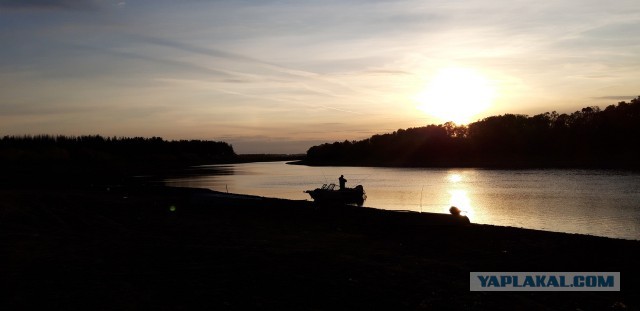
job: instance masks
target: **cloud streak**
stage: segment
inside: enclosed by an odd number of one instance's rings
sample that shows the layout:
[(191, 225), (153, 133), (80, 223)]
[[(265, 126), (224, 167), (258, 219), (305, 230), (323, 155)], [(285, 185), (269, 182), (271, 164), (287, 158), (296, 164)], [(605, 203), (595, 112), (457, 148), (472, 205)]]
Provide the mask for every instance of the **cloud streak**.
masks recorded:
[(610, 96), (605, 96), (593, 97), (593, 99), (602, 100), (622, 100), (620, 101), (630, 100), (640, 95), (633, 96), (629, 95), (608, 95)]
[(77, 10), (96, 9), (104, 6), (105, 3), (112, 3), (113, 5), (117, 5), (122, 1), (111, 1), (89, 0), (0, 0), (0, 7), (11, 9), (70, 9)]
[[(358, 89), (340, 82), (338, 79), (333, 79), (323, 75), (311, 72), (294, 69), (251, 57), (218, 49), (195, 45), (158, 37), (134, 34), (128, 36), (135, 42), (156, 45), (173, 48), (181, 51), (211, 57), (219, 58), (229, 61), (244, 63), (261, 67), (267, 69), (267, 72), (259, 75), (263, 77), (261, 82), (265, 82), (269, 80), (275, 80), (273, 74), (284, 75), (280, 79), (290, 84), (308, 81), (300, 86), (308, 92), (324, 96), (339, 98), (349, 98), (349, 96), (325, 89), (321, 88), (318, 84), (325, 84), (333, 88), (347, 89), (352, 92), (360, 93), (366, 93), (367, 91)], [(357, 114), (363, 113), (347, 109), (321, 105), (311, 105), (307, 104), (305, 105), (343, 112)], [(365, 74), (407, 74), (406, 72), (389, 70), (373, 70)], [(246, 79), (237, 79), (231, 78), (227, 80), (234, 82), (241, 81), (245, 83), (250, 82)], [(234, 93), (225, 89), (224, 92)], [(257, 79), (254, 81), (258, 82), (261, 80)]]

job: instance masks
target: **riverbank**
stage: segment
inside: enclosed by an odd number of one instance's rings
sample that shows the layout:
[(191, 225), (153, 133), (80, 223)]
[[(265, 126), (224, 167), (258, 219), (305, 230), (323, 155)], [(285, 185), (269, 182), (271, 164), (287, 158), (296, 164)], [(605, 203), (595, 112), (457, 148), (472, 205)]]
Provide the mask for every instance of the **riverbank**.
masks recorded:
[[(640, 242), (485, 225), (468, 224), (450, 215), (393, 212), (366, 208), (318, 207), (307, 201), (283, 200), (221, 193), (202, 189), (139, 186), (51, 187), (3, 187), (0, 192), (1, 247), (6, 250), (1, 263), (6, 298), (1, 304), (10, 307), (45, 306), (56, 309), (260, 309), (332, 310), (351, 309), (457, 310), (464, 309), (497, 310), (638, 310), (640, 306), (638, 272), (634, 273)], [(622, 291), (597, 293), (581, 292), (469, 292), (469, 275), (473, 271), (621, 271)]]
[(498, 160), (454, 162), (445, 160), (438, 162), (432, 162), (427, 164), (397, 161), (311, 161), (307, 159), (287, 161), (288, 165), (298, 165), (316, 167), (336, 166), (337, 167), (369, 167), (392, 168), (422, 168), (445, 169), (466, 169), (471, 168), (476, 169), (499, 170), (520, 170), (543, 169), (552, 169), (569, 170), (573, 169), (594, 170), (621, 170), (635, 172), (640, 171), (640, 167), (635, 163), (626, 163), (622, 164), (614, 162), (600, 163), (584, 163), (573, 161), (546, 163), (536, 163), (521, 161), (504, 161)]

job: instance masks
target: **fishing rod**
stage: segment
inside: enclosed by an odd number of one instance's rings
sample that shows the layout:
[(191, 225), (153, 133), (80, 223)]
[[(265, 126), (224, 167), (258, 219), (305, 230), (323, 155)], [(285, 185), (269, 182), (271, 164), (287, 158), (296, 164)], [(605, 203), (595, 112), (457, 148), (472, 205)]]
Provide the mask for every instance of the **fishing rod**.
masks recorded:
[(367, 177), (369, 177), (373, 174), (370, 174), (362, 178), (357, 180), (355, 183), (356, 184), (360, 184), (365, 180), (369, 178)]
[(420, 213), (422, 213), (422, 201), (423, 195), (424, 185), (422, 185), (420, 200)]

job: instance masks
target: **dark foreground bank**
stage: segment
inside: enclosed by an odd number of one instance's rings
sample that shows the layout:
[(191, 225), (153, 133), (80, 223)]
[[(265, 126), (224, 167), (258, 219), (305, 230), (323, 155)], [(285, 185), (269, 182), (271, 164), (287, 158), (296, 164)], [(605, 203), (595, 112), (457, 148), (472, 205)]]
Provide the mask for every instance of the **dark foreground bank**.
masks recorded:
[[(634, 271), (640, 248), (640, 242), (502, 227), (469, 224), (450, 215), (404, 213), (352, 207), (316, 207), (310, 202), (227, 195), (200, 189), (153, 187), (117, 187), (35, 188), (5, 187), (0, 189), (0, 238), (3, 297), (0, 303), (3, 309), (39, 306), (49, 309), (146, 309), (163, 310), (186, 309), (401, 310), (640, 310), (640, 274)], [(620, 271), (622, 292), (469, 292), (469, 275), (471, 271)]]

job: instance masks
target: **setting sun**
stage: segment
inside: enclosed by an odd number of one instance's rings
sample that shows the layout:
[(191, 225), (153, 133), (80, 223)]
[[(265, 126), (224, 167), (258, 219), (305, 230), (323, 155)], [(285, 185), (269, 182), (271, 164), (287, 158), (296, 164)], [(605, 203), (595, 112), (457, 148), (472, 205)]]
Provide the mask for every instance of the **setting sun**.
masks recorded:
[(426, 87), (424, 91), (417, 96), (418, 106), (416, 107), (429, 115), (439, 119), (443, 122), (452, 121), (458, 124), (465, 124), (471, 122), (473, 117), (486, 110), (491, 106), (495, 93), (494, 89), (487, 78), (474, 70), (463, 68), (447, 68), (441, 70), (435, 74)]

